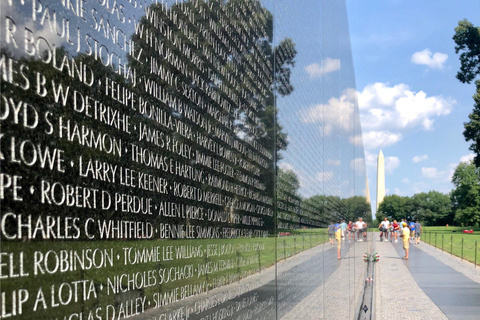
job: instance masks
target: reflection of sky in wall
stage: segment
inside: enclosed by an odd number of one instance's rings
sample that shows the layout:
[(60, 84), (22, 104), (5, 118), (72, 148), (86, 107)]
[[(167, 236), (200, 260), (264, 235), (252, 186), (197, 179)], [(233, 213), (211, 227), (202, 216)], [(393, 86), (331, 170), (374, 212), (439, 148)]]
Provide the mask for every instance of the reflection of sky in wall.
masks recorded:
[[(291, 82), (295, 89), (289, 97), (278, 97), (279, 121), (288, 135), (289, 147), (282, 155), (281, 168), (293, 170), (298, 176), (301, 183), (300, 193), (306, 197), (318, 194), (338, 195), (342, 197), (364, 194), (365, 174), (361, 136), (354, 92), (355, 85), (346, 12), (343, 1), (327, 1), (307, 0), (300, 3), (282, 0), (260, 2), (275, 15), (275, 44), (287, 37), (292, 38), (297, 50), (296, 63), (292, 70)], [(119, 58), (125, 65), (128, 50), (122, 49), (134, 33), (135, 24), (145, 13), (145, 3), (150, 4), (156, 1), (106, 1), (104, 7), (97, 1), (85, 1), (81, 15), (76, 8), (67, 8), (59, 1), (11, 1), (2, 1), (3, 15), (15, 18), (14, 34), (15, 42), (5, 43), (9, 37), (1, 37), (2, 47), (6, 45), (15, 56), (26, 55), (24, 47), (25, 30), (34, 34), (36, 39), (44, 38), (38, 42), (40, 51), (47, 49), (46, 43), (58, 47), (62, 46), (72, 55), (90, 52), (98, 41), (97, 51), (105, 60), (106, 52), (115, 53), (115, 66)], [(117, 39), (113, 40), (110, 33), (109, 24), (114, 28)], [(162, 2), (174, 5), (175, 0)], [(351, 168), (357, 168), (353, 174)], [(62, 20), (68, 16), (68, 21)]]
[(290, 96), (277, 98), (277, 103), (279, 110), (279, 121), (288, 134), (289, 146), (283, 155), (280, 168), (292, 170), (298, 175), (301, 183), (300, 193), (306, 197), (318, 194), (337, 195), (343, 197), (349, 197), (355, 195), (365, 195), (365, 166), (360, 124), (355, 94), (355, 83), (346, 12), (343, 1), (311, 1), (302, 1), (302, 6), (286, 1), (276, 1), (275, 17), (276, 29), (276, 43), (287, 37), (292, 38), (297, 50), (296, 63), (292, 73), (291, 82), (295, 89)]
[[(70, 55), (74, 56), (80, 53), (88, 53), (92, 50), (93, 55), (97, 47), (97, 54), (101, 54), (106, 63), (107, 51), (111, 56), (114, 52), (121, 60), (126, 62), (126, 58), (130, 45), (124, 42), (128, 43), (135, 29), (135, 25), (145, 13), (145, 3), (152, 3), (156, 1), (105, 1), (104, 5), (98, 1), (78, 1), (83, 7), (83, 11), (76, 8), (77, 1), (67, 1), (66, 2), (57, 1), (15, 0), (10, 7), (9, 0), (2, 1), (2, 11), (5, 16), (15, 17), (14, 23), (16, 27), (17, 43), (19, 48), (15, 48), (12, 43), (8, 44), (8, 48), (17, 55), (28, 55), (24, 49), (25, 29), (30, 30), (34, 35), (41, 51), (48, 48), (45, 41), (37, 39), (43, 38), (50, 44), (51, 48), (63, 46)], [(2, 37), (2, 46), (4, 45), (7, 37)], [(111, 31), (116, 35), (112, 39)], [(115, 65), (119, 61), (115, 56)], [(175, 3), (175, 1), (168, 1), (168, 3)], [(68, 5), (73, 3), (74, 7)]]

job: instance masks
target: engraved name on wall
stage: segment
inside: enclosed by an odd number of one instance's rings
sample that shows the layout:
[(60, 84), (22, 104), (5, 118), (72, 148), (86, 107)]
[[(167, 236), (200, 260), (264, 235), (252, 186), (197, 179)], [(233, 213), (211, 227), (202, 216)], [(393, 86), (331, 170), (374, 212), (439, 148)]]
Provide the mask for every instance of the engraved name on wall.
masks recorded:
[(274, 95), (274, 62), (271, 41), (271, 13), (255, 1), (155, 3), (141, 1), (87, 0), (7, 0), (2, 3), (2, 38), (0, 67), (1, 85), (0, 184), (2, 244), (0, 266), (2, 319), (121, 319), (144, 315), (153, 319), (248, 318), (254, 314), (267, 316), (275, 311), (274, 292), (260, 296), (255, 290), (270, 280), (239, 281), (255, 275), (274, 263), (274, 227), (273, 205), (275, 154), (279, 148), (273, 134), (275, 124)]

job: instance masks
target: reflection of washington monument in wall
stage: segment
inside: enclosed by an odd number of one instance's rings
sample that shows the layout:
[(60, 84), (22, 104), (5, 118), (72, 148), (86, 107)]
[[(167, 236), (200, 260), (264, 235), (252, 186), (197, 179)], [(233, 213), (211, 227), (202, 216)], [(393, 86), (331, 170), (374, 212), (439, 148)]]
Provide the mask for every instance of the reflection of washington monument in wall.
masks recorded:
[(371, 202), (370, 197), (369, 184), (368, 177), (366, 177), (366, 200), (369, 205)]
[(376, 196), (377, 206), (376, 205), (377, 211), (380, 204), (383, 200), (385, 195), (385, 173), (384, 156), (381, 150), (380, 151), (377, 160), (377, 185), (376, 192), (377, 192)]

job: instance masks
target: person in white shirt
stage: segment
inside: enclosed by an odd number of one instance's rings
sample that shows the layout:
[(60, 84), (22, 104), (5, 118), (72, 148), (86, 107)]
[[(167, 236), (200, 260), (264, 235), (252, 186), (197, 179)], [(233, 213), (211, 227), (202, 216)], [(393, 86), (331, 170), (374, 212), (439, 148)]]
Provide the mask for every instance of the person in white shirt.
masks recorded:
[(390, 227), (390, 223), (387, 218), (384, 218), (384, 221), (381, 222), (379, 226), (380, 234), (380, 241), (384, 241), (382, 240), (388, 241), (388, 231)]
[[(363, 240), (366, 236), (366, 231), (365, 229), (367, 225), (363, 220), (363, 218), (359, 218), (359, 219), (355, 224), (355, 228), (358, 235), (357, 238), (358, 241), (363, 241)], [(362, 239), (359, 238), (362, 236)]]

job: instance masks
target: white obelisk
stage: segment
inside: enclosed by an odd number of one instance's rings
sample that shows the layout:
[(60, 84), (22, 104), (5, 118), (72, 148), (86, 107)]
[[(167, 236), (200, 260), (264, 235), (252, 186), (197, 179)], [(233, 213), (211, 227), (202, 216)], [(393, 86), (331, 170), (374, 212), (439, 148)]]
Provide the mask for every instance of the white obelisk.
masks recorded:
[(376, 199), (377, 205), (376, 204), (377, 211), (380, 204), (383, 200), (385, 195), (385, 171), (384, 156), (381, 150), (380, 151), (377, 160), (377, 190)]

